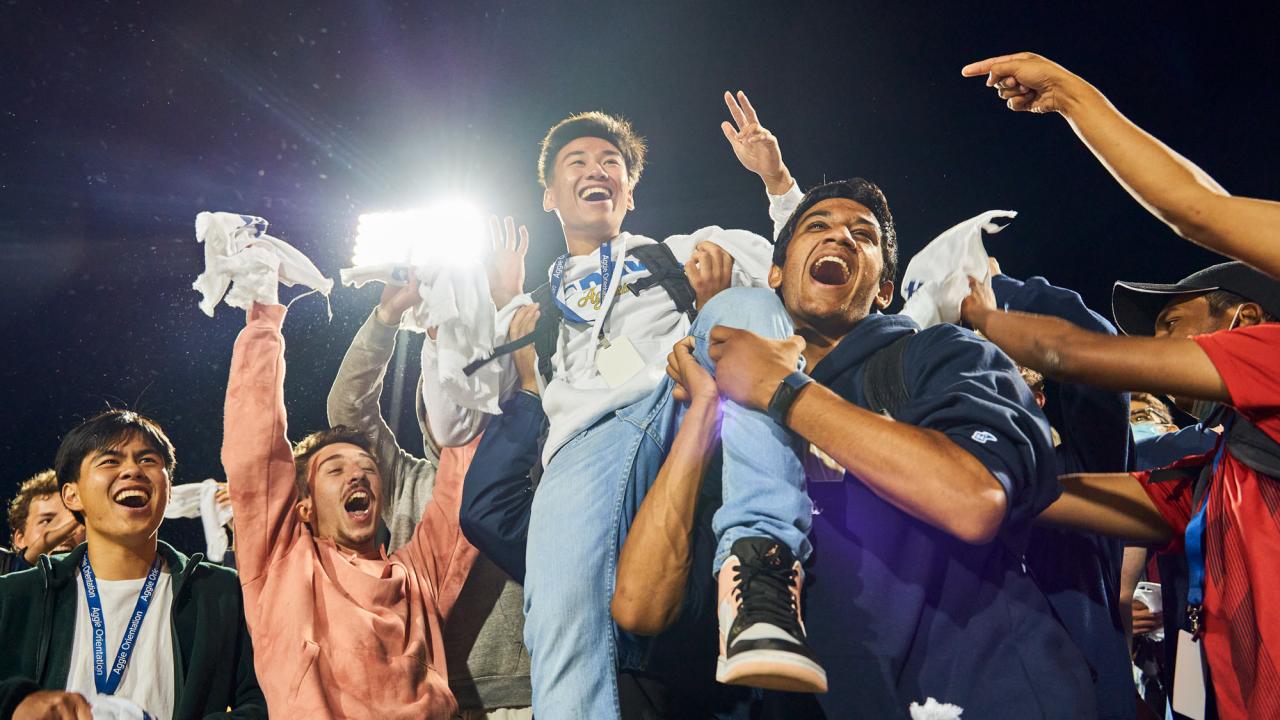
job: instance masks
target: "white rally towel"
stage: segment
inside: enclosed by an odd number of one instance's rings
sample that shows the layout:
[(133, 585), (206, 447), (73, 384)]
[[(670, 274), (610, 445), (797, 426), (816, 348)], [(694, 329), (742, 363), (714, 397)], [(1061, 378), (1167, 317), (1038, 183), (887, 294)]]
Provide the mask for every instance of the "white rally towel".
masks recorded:
[(154, 720), (154, 717), (127, 698), (101, 694), (94, 694), (85, 699), (89, 702), (94, 720)]
[[(462, 370), (469, 362), (492, 354), (495, 334), (495, 314), (484, 267), (476, 263), (445, 263), (414, 268), (422, 301), (406, 315), (401, 325), (405, 329), (421, 333), (432, 327), (437, 328), (435, 372), (446, 397), (460, 406), (493, 414), (500, 414), (497, 394), (493, 389), (499, 386), (501, 367), (496, 363), (487, 364), (468, 377)], [(358, 287), (371, 281), (404, 285), (407, 279), (407, 266), (402, 264), (381, 264), (347, 268), (340, 271), (342, 283)], [(423, 372), (434, 371), (424, 363)]]
[(260, 217), (224, 212), (200, 212), (195, 221), (197, 241), (204, 243), (205, 271), (198, 276), (192, 287), (203, 295), (198, 307), (211, 318), (218, 303), (224, 299), (229, 306), (249, 310), (255, 301), (264, 304), (277, 304), (278, 282), (290, 286), (301, 284), (320, 292), (327, 298), (332, 289), (333, 281), (325, 277), (305, 255), (287, 243), (266, 233), (268, 222)]
[(221, 563), (225, 557), (228, 546), (227, 536), (223, 528), (234, 518), (231, 505), (219, 506), (216, 500), (216, 494), (219, 489), (218, 482), (210, 478), (198, 483), (190, 483), (172, 486), (171, 496), (165, 511), (165, 519), (200, 517), (206, 543), (206, 555), (212, 562)]
[(913, 701), (909, 707), (911, 720), (960, 720), (963, 709), (953, 704), (942, 703), (929, 696), (923, 705)]
[(923, 328), (942, 323), (957, 323), (960, 318), (960, 304), (969, 293), (969, 276), (986, 279), (989, 273), (988, 258), (983, 242), (983, 233), (995, 234), (1005, 227), (992, 222), (998, 218), (1015, 218), (1016, 211), (992, 210), (958, 224), (941, 234), (910, 260), (904, 274), (901, 294), (906, 302), (900, 312), (912, 318)]

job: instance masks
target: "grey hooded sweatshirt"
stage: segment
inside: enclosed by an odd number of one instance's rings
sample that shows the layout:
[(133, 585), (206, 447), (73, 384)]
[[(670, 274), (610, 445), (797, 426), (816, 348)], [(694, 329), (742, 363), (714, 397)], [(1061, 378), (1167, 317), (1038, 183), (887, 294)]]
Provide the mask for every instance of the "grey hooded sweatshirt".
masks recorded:
[[(360, 328), (346, 353), (328, 397), (328, 419), (331, 425), (345, 424), (369, 434), (383, 478), (383, 519), (390, 531), (390, 552), (409, 540), (433, 491), (439, 453), (429, 434), (420, 388), (417, 394), (417, 416), (423, 435), (426, 458), (415, 457), (402, 449), (381, 414), (380, 402), (385, 374), (395, 348), (397, 329), (378, 320), (375, 310)], [(487, 709), (530, 706), (530, 659), (523, 645), (523, 589), (482, 554), (476, 561), (443, 631), (450, 686), (461, 709)]]

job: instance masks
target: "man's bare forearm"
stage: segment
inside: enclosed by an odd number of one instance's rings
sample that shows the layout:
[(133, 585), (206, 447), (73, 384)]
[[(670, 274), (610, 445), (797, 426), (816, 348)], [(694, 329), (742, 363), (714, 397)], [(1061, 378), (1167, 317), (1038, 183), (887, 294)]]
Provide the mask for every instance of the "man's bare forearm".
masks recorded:
[(1080, 81), (1064, 114), (1073, 130), (1115, 179), (1141, 204), (1181, 236), (1211, 250), (1243, 260), (1274, 276), (1280, 275), (1280, 234), (1275, 229), (1280, 223), (1280, 203), (1246, 198), (1235, 198), (1199, 167), (1127, 119), (1096, 89)]
[(1036, 521), (1074, 530), (1117, 537), (1139, 544), (1157, 546), (1168, 543), (1174, 533), (1135, 477), (1126, 473), (1103, 474), (1073, 474), (1060, 476), (1064, 493), (1038, 517)]
[(1164, 393), (1223, 402), (1231, 401), (1226, 387), (1213, 364), (1193, 340), (1182, 338), (1161, 338), (1111, 335), (1086, 330), (1062, 319), (1028, 313), (988, 309), (974, 312), (968, 317), (974, 327), (1018, 363), (1062, 381), (1086, 384), (1109, 390)]
[(718, 400), (695, 400), (690, 406), (656, 479), (638, 511), (620, 555), (617, 573), (617, 581), (611, 608), (615, 621), (626, 630), (643, 635), (657, 634), (668, 627), (677, 617), (683, 601), (691, 560), (691, 540), (695, 512), (702, 481), (718, 438)]
[(899, 422), (851, 404), (825, 387), (813, 382), (802, 391), (787, 417), (789, 427), (832, 457), (880, 497), (905, 512), (970, 543), (983, 544), (994, 538), (1004, 518), (1008, 501), (1005, 490), (983, 464), (939, 432)]

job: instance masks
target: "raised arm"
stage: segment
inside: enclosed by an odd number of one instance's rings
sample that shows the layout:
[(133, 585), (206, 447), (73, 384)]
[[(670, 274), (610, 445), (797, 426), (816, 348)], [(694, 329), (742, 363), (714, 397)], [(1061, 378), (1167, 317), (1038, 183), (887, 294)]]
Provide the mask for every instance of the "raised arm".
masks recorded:
[(677, 618), (683, 603), (691, 562), (691, 545), (696, 508), (702, 481), (718, 441), (720, 422), (719, 399), (714, 379), (693, 357), (693, 338), (686, 338), (676, 345), (668, 359), (668, 373), (678, 384), (674, 394), (677, 400), (690, 403), (684, 419), (653, 485), (646, 495), (635, 517), (619, 556), (611, 613), (615, 621), (625, 630), (641, 635), (656, 635), (669, 627)]
[(292, 451), (288, 441), (284, 400), (284, 341), (280, 330), (286, 313), (285, 306), (254, 304), (247, 314), (247, 323), (235, 342), (224, 410), (224, 435), (221, 455), (236, 519), (237, 533), (237, 564), (242, 584), (246, 586), (258, 580), (267, 570), (273, 553), (287, 548), (299, 531), (299, 523), (293, 508), (296, 497)]
[(477, 438), (464, 447), (442, 448), (433, 497), (426, 505), (413, 537), (396, 555), (404, 554), (420, 578), (424, 578), (435, 595), (435, 604), (442, 620), (447, 619), (453, 608), (473, 564), (479, 553), (463, 536), (459, 522), (459, 509), (464, 478), (481, 438)]
[(987, 75), (987, 86), (993, 86), (1013, 111), (1059, 112), (1103, 165), (1134, 198), (1179, 235), (1206, 248), (1243, 261), (1277, 278), (1280, 272), (1280, 202), (1232, 197), (1201, 169), (1128, 120), (1095, 87), (1053, 62), (1029, 52), (991, 58), (964, 67), (961, 74), (967, 77)]
[(961, 303), (962, 318), (1019, 363), (1057, 379), (1121, 391), (1145, 391), (1224, 402), (1231, 402), (1226, 385), (1206, 353), (1192, 339), (1114, 336), (1083, 329), (1065, 320), (1033, 314), (998, 310), (989, 286), (972, 278), (970, 295)]
[[(422, 471), (436, 462), (435, 454), (425, 460), (403, 451), (382, 415), (380, 403), (386, 371), (394, 351), (398, 327), (403, 313), (419, 301), (418, 283), (415, 279), (405, 286), (386, 285), (378, 306), (358, 331), (344, 357), (328, 396), (327, 405), (328, 420), (331, 426), (347, 425), (364, 432), (371, 440), (384, 483), (383, 497), (394, 499), (401, 497), (400, 484), (411, 478), (426, 486), (416, 488), (417, 494), (430, 495), (435, 473)], [(430, 449), (434, 444), (424, 437), (424, 445)]]
[(1038, 522), (1083, 532), (1101, 534), (1120, 538), (1136, 544), (1159, 546), (1169, 542), (1173, 531), (1136, 478), (1128, 473), (1107, 474), (1074, 474), (1060, 476), (1063, 494), (1038, 517)]

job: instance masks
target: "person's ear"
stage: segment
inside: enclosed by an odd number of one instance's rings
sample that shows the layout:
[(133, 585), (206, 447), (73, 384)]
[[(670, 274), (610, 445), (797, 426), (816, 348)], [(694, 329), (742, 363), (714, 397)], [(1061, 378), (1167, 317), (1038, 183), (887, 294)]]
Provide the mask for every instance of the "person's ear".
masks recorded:
[(881, 283), (879, 292), (876, 296), (874, 303), (877, 308), (884, 311), (892, 302), (894, 289), (894, 283), (891, 281), (885, 281)]
[(74, 482), (68, 482), (61, 487), (60, 492), (63, 503), (67, 509), (73, 512), (83, 512), (83, 505), (78, 493), (78, 484)]
[(1265, 313), (1259, 304), (1252, 302), (1247, 302), (1240, 305), (1238, 318), (1237, 327), (1247, 327), (1263, 323)]
[(312, 499), (308, 497), (298, 500), (295, 505), (295, 509), (300, 520), (305, 524), (310, 526), (313, 519), (314, 508)]
[(1034, 398), (1036, 403), (1039, 408), (1043, 409), (1046, 403), (1047, 399), (1045, 393), (1041, 390), (1033, 390)]
[(22, 529), (15, 529), (12, 534), (11, 543), (12, 547), (16, 550), (24, 550), (27, 544), (25, 541), (25, 534)]
[(776, 290), (779, 288), (782, 282), (782, 269), (776, 265), (771, 265), (767, 279), (768, 285), (771, 289)]
[(628, 211), (632, 211), (635, 209), (634, 194), (634, 187), (628, 183), (626, 190), (626, 206)]
[(550, 187), (548, 187), (544, 190), (544, 194), (542, 206), (545, 212), (553, 212), (556, 208), (555, 200), (552, 193)]

